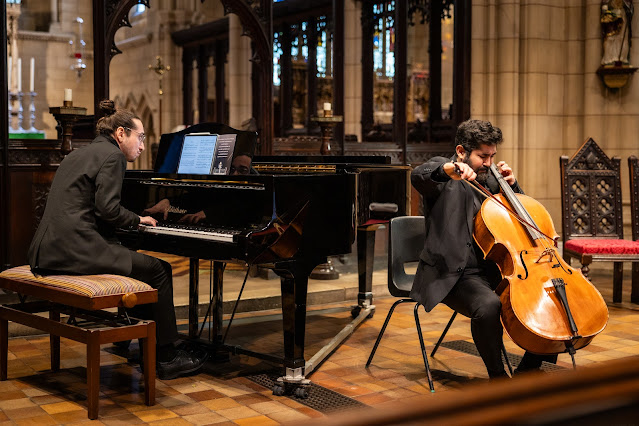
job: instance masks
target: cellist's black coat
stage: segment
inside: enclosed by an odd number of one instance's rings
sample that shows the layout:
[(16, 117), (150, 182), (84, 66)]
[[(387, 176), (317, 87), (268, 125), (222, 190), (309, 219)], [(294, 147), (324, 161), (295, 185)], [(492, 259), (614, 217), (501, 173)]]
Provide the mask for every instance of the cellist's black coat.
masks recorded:
[[(414, 169), (411, 175), (412, 184), (423, 196), (426, 225), (426, 238), (410, 297), (419, 302), (429, 311), (444, 299), (462, 275), (473, 250), (473, 235), (474, 223), (473, 210), (474, 190), (466, 182), (451, 179), (442, 169), (443, 164), (456, 160), (456, 155), (450, 158), (435, 157)], [(494, 262), (479, 259), (480, 266), (495, 286), (501, 278), (498, 268)], [(495, 193), (499, 191), (498, 181), (490, 174), (486, 185), (491, 192)], [(512, 189), (516, 192), (523, 193), (516, 182)]]

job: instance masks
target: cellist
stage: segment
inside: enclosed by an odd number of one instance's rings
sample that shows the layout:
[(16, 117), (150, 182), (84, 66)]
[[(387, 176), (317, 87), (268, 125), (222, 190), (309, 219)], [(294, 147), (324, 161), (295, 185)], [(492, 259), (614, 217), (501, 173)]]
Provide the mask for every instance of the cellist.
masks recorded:
[[(499, 297), (494, 291), (502, 278), (496, 263), (485, 259), (480, 248), (473, 239), (474, 219), (483, 201), (480, 194), (461, 180), (476, 181), (494, 193), (499, 191), (497, 180), (488, 172), (499, 146), (503, 141), (501, 130), (487, 121), (469, 120), (459, 124), (455, 139), (455, 154), (449, 158), (437, 156), (414, 169), (411, 176), (412, 184), (423, 197), (426, 222), (426, 238), (410, 296), (429, 311), (441, 302), (463, 315), (471, 319), (471, 331), (474, 342), (491, 378), (507, 376), (501, 357), (503, 330), (500, 320), (501, 303)], [(542, 361), (556, 362), (557, 355), (538, 355), (526, 352), (515, 373), (540, 369)], [(496, 164), (506, 181), (515, 192), (523, 193), (512, 170), (503, 160)]]

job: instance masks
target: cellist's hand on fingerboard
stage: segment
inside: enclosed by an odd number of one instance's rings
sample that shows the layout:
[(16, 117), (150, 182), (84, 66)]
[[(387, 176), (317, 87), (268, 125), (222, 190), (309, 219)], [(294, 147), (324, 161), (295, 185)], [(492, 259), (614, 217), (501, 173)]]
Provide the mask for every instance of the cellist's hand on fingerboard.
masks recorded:
[(503, 176), (506, 181), (510, 186), (514, 185), (514, 184), (516, 180), (514, 173), (510, 166), (504, 161), (497, 162), (497, 166), (501, 175)]

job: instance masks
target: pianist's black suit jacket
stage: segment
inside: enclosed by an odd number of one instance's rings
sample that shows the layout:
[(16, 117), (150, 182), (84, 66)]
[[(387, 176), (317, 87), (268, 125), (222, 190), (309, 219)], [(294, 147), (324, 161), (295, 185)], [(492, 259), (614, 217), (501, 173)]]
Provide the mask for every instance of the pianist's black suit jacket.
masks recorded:
[(114, 139), (109, 136), (99, 135), (90, 145), (71, 152), (61, 163), (56, 173), (48, 196), (46, 208), (28, 252), (29, 263), (32, 269), (37, 268), (62, 272), (85, 274), (109, 273), (123, 275), (130, 274), (132, 266), (130, 250), (120, 245), (115, 237), (115, 228), (139, 224), (139, 216), (120, 205), (121, 190), (126, 166), (126, 159)]
[[(428, 312), (444, 299), (459, 279), (467, 264), (473, 245), (474, 218), (473, 214), (474, 190), (464, 182), (450, 179), (442, 170), (442, 164), (456, 160), (454, 155), (453, 158), (435, 157), (414, 169), (411, 175), (412, 184), (423, 196), (426, 225), (425, 246), (420, 255), (420, 261), (411, 292), (410, 297), (424, 305)], [(496, 285), (501, 277), (495, 262), (478, 259), (479, 267), (483, 269), (492, 285)], [(498, 181), (492, 176), (488, 176), (487, 186), (493, 193), (497, 193), (499, 189)], [(517, 183), (511, 188), (516, 192), (522, 192)]]

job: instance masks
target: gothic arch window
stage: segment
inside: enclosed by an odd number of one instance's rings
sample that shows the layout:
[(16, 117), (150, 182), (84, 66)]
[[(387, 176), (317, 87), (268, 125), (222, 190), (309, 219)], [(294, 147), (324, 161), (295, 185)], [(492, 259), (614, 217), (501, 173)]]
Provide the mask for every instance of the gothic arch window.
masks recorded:
[[(434, 142), (450, 140), (456, 124), (469, 116), (470, 77), (470, 0), (408, 0), (400, 2), (395, 0), (362, 0), (362, 133), (364, 140), (379, 141), (403, 140), (406, 136), (409, 142)], [(401, 129), (408, 128), (408, 135)]]
[(274, 22), (273, 64), (274, 70), (273, 77), (275, 105), (275, 124), (276, 134), (284, 136), (292, 132), (312, 133), (317, 130), (311, 119), (321, 107), (324, 102), (332, 102), (333, 47), (331, 19), (327, 17), (331, 9), (331, 4), (325, 1), (320, 4), (305, 6), (291, 21), (286, 15)]
[(375, 74), (379, 77), (392, 79), (395, 74), (395, 59), (394, 52), (395, 34), (394, 23), (395, 1), (386, 2), (383, 1), (373, 4), (373, 13), (375, 17), (375, 26), (373, 38), (373, 58)]

